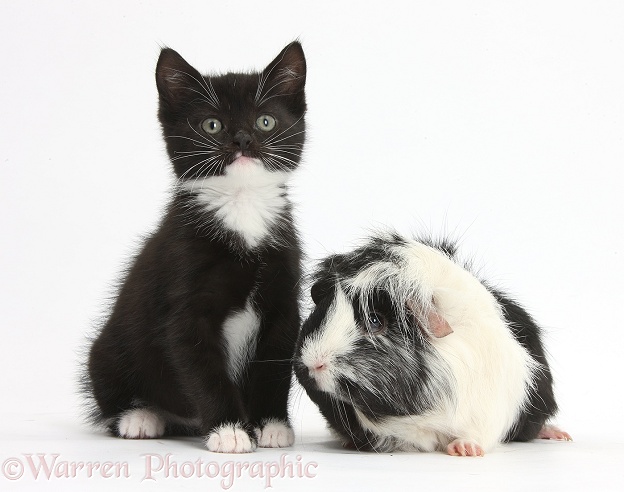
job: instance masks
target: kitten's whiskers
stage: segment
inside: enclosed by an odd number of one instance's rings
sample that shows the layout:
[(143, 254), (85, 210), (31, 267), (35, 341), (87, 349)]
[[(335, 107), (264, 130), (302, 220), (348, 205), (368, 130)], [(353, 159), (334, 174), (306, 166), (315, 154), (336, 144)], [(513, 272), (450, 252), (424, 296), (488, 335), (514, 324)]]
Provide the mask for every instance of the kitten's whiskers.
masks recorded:
[[(288, 127), (280, 132), (270, 136), (270, 137), (266, 139), (265, 144), (275, 143), (277, 138), (281, 137), (285, 133), (294, 127), (303, 117), (303, 115), (302, 115), (293, 123)], [(293, 134), (297, 136), (298, 133)], [(286, 138), (290, 138), (290, 135), (289, 137)], [(304, 132), (299, 132), (302, 133)]]

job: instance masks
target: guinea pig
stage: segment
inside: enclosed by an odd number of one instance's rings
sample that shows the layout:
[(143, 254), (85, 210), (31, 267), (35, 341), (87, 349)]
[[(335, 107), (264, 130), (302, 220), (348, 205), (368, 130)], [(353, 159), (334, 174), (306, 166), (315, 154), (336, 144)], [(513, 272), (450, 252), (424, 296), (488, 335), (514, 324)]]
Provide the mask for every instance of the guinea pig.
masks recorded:
[(457, 260), (455, 244), (451, 241), (416, 241), (388, 232), (369, 239), (363, 246), (350, 253), (331, 256), (322, 261), (314, 274), (311, 294), (315, 307), (301, 328), (294, 359), (294, 370), (299, 381), (345, 447), (380, 452), (403, 451), (444, 451), (455, 456), (482, 456), (502, 441), (530, 441), (535, 438), (571, 440), (568, 434), (546, 423), (557, 411), (551, 374), (541, 339), (541, 330), (525, 309), (507, 295), (479, 280)]

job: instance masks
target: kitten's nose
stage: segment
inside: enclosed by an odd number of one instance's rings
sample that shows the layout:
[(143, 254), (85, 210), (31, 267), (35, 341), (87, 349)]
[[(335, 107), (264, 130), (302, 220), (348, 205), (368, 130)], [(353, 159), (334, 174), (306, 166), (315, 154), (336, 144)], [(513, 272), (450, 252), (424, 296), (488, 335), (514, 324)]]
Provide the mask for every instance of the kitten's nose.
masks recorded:
[(233, 143), (239, 147), (241, 151), (246, 150), (249, 146), (252, 140), (251, 136), (246, 132), (240, 129), (233, 138)]

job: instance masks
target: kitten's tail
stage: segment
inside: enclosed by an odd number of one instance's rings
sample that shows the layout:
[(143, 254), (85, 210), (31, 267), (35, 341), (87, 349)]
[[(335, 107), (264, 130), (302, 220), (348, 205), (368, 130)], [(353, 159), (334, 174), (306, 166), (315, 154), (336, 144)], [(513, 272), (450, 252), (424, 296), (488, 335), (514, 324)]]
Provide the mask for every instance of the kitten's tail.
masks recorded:
[(79, 399), (79, 412), (85, 425), (103, 430), (110, 430), (116, 419), (112, 417), (105, 416), (96, 399), (95, 395), (93, 381), (89, 369), (90, 352), (98, 333), (87, 336), (83, 344), (78, 351), (77, 356), (77, 365), (76, 386)]

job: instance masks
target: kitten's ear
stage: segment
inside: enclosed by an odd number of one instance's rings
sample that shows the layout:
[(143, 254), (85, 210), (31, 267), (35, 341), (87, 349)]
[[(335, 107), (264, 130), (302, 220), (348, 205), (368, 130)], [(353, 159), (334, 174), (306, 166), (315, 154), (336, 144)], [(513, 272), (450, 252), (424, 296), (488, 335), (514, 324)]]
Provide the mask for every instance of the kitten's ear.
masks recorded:
[(295, 100), (301, 105), (301, 111), (305, 111), (304, 89), (306, 77), (306, 62), (303, 50), (301, 44), (296, 41), (286, 46), (280, 53), (265, 69), (262, 73), (263, 87), (263, 97), (266, 98), (276, 95), (288, 95), (295, 96)]
[(171, 107), (175, 107), (183, 100), (194, 94), (202, 84), (202, 76), (174, 50), (169, 48), (163, 48), (158, 61), (156, 69), (156, 82), (161, 101)]

